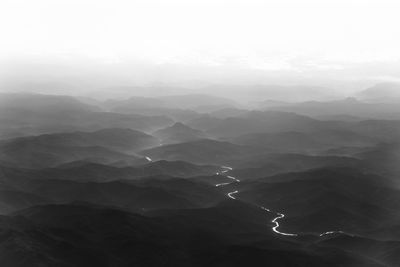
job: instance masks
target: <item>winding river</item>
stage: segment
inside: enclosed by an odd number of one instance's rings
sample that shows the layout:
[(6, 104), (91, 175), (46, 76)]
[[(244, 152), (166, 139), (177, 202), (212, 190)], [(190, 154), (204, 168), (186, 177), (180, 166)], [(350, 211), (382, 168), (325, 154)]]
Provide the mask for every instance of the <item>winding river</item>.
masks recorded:
[[(297, 236), (300, 234), (291, 233), (287, 233), (279, 231), (278, 228), (280, 227), (279, 220), (283, 219), (285, 216), (283, 213), (275, 212), (277, 216), (273, 218), (274, 219), (270, 221), (275, 225), (270, 229), (277, 234), (285, 236)], [(234, 169), (233, 168), (226, 166), (221, 166), (222, 170), (216, 173), (218, 175), (223, 175), (227, 178), (234, 180), (231, 182), (220, 183), (215, 185), (217, 187), (223, 186), (231, 184), (235, 182), (240, 182), (240, 180), (234, 177), (229, 175), (225, 175), (225, 174), (230, 171)], [(318, 236), (322, 237), (326, 235), (337, 234), (345, 234), (345, 232), (341, 231), (328, 231), (320, 234)], [(226, 193), (228, 197), (235, 200), (236, 199), (235, 194), (240, 193), (238, 192), (240, 191), (236, 190), (234, 191)], [(271, 210), (265, 207), (261, 206), (259, 206), (259, 207), (267, 212), (272, 212)]]
[[(228, 182), (220, 183), (215, 185), (216, 187), (225, 186), (234, 183), (239, 183), (240, 181), (238, 178), (228, 175), (225, 174), (233, 170), (233, 168), (228, 166), (221, 166), (222, 170), (216, 173), (218, 175), (223, 175), (227, 178), (231, 179), (232, 181), (233, 182)], [(298, 236), (298, 234), (281, 232), (277, 229), (280, 227), (279, 220), (284, 218), (285, 216), (283, 213), (275, 212), (277, 216), (272, 220), (271, 221), (275, 225), (270, 229), (277, 234), (285, 236)], [(329, 231), (319, 234), (320, 237), (327, 235), (336, 234), (346, 234), (345, 232), (341, 231)], [(234, 191), (226, 193), (228, 197), (235, 200), (236, 199), (235, 194), (240, 193), (238, 192), (240, 191), (236, 190)], [(265, 207), (261, 206), (259, 206), (259, 207), (267, 212), (272, 212), (271, 210)], [(145, 155), (145, 159), (150, 163), (154, 161), (150, 158), (151, 157), (146, 156)], [(350, 235), (353, 236), (355, 235)]]

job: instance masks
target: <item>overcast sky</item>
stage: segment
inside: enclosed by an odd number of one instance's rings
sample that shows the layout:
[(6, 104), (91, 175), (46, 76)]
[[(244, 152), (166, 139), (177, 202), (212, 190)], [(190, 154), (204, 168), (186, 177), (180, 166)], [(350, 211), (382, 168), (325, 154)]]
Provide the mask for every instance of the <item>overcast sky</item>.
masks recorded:
[[(355, 79), (375, 79), (399, 80), (398, 71), (400, 56), (400, 1), (396, 0), (231, 0), (126, 0), (0, 0), (0, 51), (1, 67), (7, 70), (7, 64), (29, 60), (69, 62), (87, 62), (110, 65), (139, 64), (158, 64), (189, 65), (194, 68), (217, 67), (252, 70), (294, 72), (329, 72), (334, 76), (339, 72), (356, 71)], [(367, 72), (361, 65), (369, 66)]]

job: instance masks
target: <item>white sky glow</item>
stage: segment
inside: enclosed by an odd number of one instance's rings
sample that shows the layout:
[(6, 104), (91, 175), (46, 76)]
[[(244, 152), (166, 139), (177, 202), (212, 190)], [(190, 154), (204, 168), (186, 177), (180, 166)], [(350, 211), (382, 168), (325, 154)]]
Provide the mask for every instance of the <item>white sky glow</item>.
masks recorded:
[(72, 57), (85, 57), (101, 59), (107, 62), (117, 62), (126, 58), (151, 61), (157, 63), (188, 63), (212, 65), (227, 64), (236, 64), (258, 68), (279, 69), (291, 68), (299, 60), (310, 66), (316, 62), (330, 62), (327, 66), (335, 66), (332, 62), (341, 61), (354, 62), (391, 61), (400, 59), (400, 18), (400, 2), (395, 0), (277, 0), (268, 1), (242, 0), (237, 1), (207, 0), (196, 1), (188, 0), (136, 0), (131, 1), (113, 0), (2, 0), (0, 4), (0, 58), (34, 56), (67, 58)]
[[(187, 89), (213, 93), (220, 87), (221, 95), (236, 91), (245, 96), (251, 86), (270, 85), (322, 87), (323, 96), (332, 98), (346, 96), (379, 83), (389, 82), (400, 83), (400, 1), (396, 0), (33, 0), (0, 0), (0, 91), (33, 91), (47, 93), (85, 94), (91, 96), (101, 91), (105, 94), (117, 94), (115, 87), (120, 87), (121, 95), (139, 94), (167, 94), (183, 92)], [(143, 92), (124, 88), (131, 86), (144, 86), (155, 90)], [(316, 97), (314, 92), (309, 97)]]

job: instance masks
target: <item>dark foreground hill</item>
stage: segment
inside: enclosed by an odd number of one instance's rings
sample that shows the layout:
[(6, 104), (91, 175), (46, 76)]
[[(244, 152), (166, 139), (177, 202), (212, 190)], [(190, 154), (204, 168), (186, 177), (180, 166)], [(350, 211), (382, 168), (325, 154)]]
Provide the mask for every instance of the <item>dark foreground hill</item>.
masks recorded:
[[(0, 228), (2, 235), (0, 243), (1, 252), (0, 257), (1, 266), (25, 267), (50, 266), (74, 267), (89, 266), (217, 266), (270, 265), (279, 267), (296, 266), (325, 267), (329, 266), (362, 267), (383, 266), (356, 254), (351, 254), (340, 251), (328, 250), (317, 253), (315, 249), (295, 249), (292, 242), (273, 237), (268, 231), (264, 233), (250, 221), (246, 221), (241, 212), (245, 207), (248, 216), (257, 217), (257, 211), (248, 213), (249, 207), (241, 204), (230, 204), (231, 208), (222, 213), (213, 210), (196, 212), (196, 222), (201, 222), (193, 225), (186, 223), (186, 216), (172, 214), (168, 217), (147, 217), (112, 209), (80, 204), (56, 205), (39, 206), (21, 211), (11, 216), (0, 217)], [(230, 231), (215, 232), (216, 226), (222, 227), (231, 225)], [(238, 239), (240, 235), (248, 238)]]
[(92, 182), (75, 180), (61, 180), (62, 177), (53, 177), (47, 173), (47, 176), (35, 171), (9, 168), (3, 167), (0, 174), (0, 213), (5, 214), (23, 208), (46, 203), (67, 203), (77, 201), (84, 201), (89, 203), (113, 206), (132, 211), (143, 212), (147, 210), (162, 209), (178, 209), (210, 206), (226, 198), (224, 194), (213, 185), (208, 185), (191, 179), (171, 177), (166, 175), (148, 176), (141, 179), (134, 180), (104, 181)]

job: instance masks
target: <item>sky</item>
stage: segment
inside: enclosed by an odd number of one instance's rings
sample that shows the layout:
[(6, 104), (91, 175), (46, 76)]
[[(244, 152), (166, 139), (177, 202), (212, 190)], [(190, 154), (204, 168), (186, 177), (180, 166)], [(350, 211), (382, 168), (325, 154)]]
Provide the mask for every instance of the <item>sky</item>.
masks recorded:
[[(266, 75), (265, 82), (280, 82), (269, 79), (272, 75), (284, 77), (288, 73), (295, 77), (317, 76), (316, 80), (329, 80), (341, 74), (346, 81), (366, 79), (400, 81), (397, 71), (400, 66), (400, 21), (400, 2), (395, 0), (231, 0), (128, 0), (0, 0), (0, 69), (9, 76), (22, 68), (24, 73), (43, 69), (44, 62), (74, 66), (81, 71), (95, 65), (120, 70), (125, 68), (143, 71), (143, 66), (157, 66), (157, 70), (136, 76), (148, 76), (146, 82), (172, 82), (164, 77), (170, 75), (178, 76), (188, 70), (191, 80), (212, 79), (211, 74), (202, 74), (205, 68), (212, 74), (217, 68), (224, 78), (214, 82), (224, 82), (238, 73), (253, 73), (238, 75), (246, 82), (261, 83), (260, 71)], [(160, 65), (169, 70), (163, 74), (164, 80), (160, 78)], [(170, 65), (180, 70), (171, 74)], [(41, 68), (35, 68), (35, 64), (39, 64)], [(202, 73), (198, 77), (192, 73)], [(25, 64), (32, 69), (27, 70)]]

